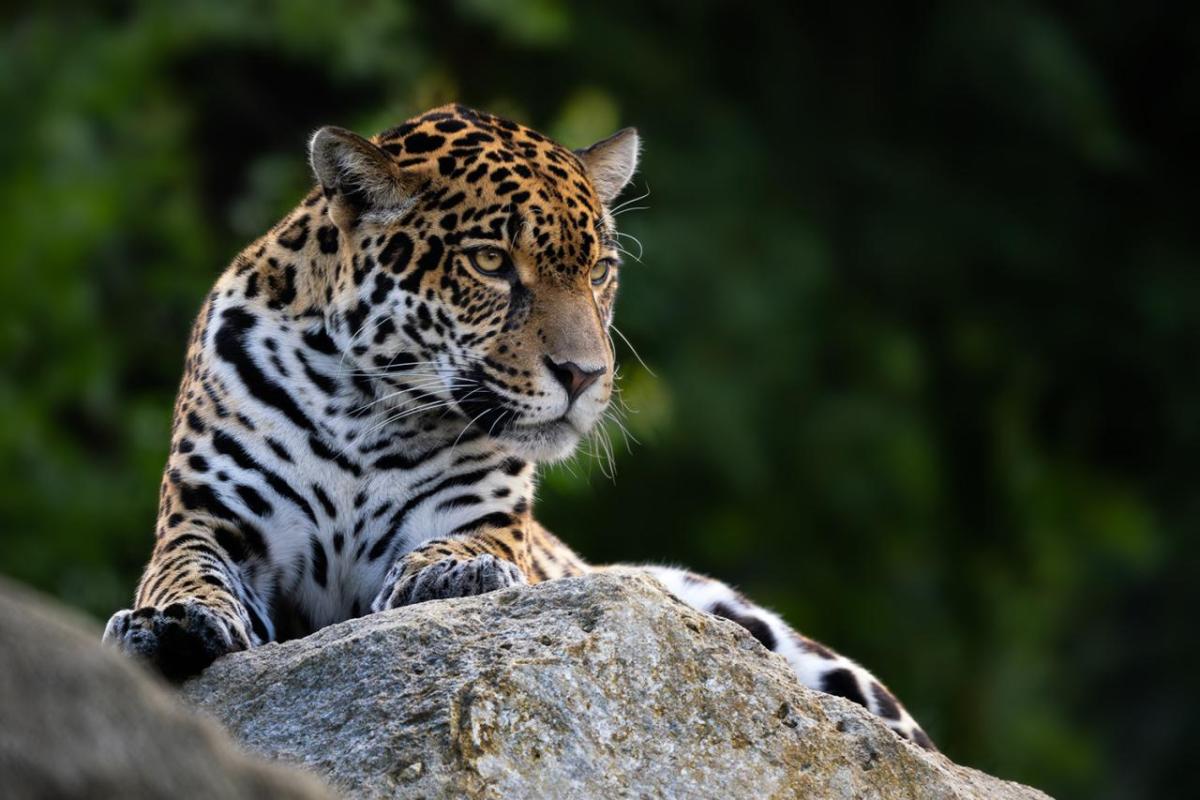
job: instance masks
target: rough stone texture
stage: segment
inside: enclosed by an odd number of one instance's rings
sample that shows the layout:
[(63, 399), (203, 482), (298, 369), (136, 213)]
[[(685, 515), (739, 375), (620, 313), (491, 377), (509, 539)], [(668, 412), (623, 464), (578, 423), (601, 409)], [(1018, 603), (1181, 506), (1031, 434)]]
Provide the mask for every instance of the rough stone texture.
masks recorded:
[(0, 795), (8, 800), (63, 798), (328, 798), (332, 796), (316, 779), (295, 770), (247, 757), (210, 721), (199, 719), (164, 685), (125, 658), (100, 646), (100, 631), (25, 590), (0, 579)]
[(621, 572), (508, 589), (479, 597), (425, 603), (333, 626), (302, 640), (225, 657), (183, 688), (187, 698), (219, 719), (253, 751), (308, 766), (351, 795), (371, 797), (586, 798), (1046, 798), (1040, 792), (959, 766), (898, 739), (856, 705), (801, 688), (782, 658), (768, 652), (738, 626), (688, 609), (642, 574)]

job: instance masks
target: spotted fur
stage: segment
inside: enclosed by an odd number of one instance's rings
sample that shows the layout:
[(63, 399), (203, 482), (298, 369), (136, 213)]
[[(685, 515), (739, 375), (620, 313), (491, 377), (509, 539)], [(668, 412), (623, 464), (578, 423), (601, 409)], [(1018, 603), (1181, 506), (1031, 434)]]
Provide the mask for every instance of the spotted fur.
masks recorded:
[[(634, 173), (639, 144), (631, 129), (575, 153), (521, 125), (456, 105), (436, 109), (369, 140), (338, 128), (322, 128), (311, 140), (311, 162), (319, 184), (280, 224), (240, 253), (209, 294), (194, 328), (177, 402), (153, 554), (137, 590), (134, 608), (113, 615), (104, 637), (176, 679), (194, 673), (222, 654), (296, 636), (372, 611), (585, 573), (592, 568), (532, 518), (534, 464), (565, 457), (598, 421), (610, 398), (614, 365), (608, 330), (620, 279), (612, 203)], [(766, 647), (786, 656), (805, 685), (862, 703), (900, 734), (930, 748), (930, 741), (887, 689), (862, 668), (798, 633), (718, 580), (656, 566), (651, 572), (685, 602), (745, 627)]]

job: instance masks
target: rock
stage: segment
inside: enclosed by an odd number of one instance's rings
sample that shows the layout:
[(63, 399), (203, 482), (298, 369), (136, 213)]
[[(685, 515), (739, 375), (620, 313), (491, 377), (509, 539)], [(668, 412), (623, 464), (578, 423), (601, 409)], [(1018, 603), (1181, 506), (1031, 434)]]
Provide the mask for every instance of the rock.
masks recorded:
[(314, 798), (333, 796), (316, 779), (297, 771), (248, 757), (213, 723), (198, 718), (164, 685), (124, 657), (99, 645), (101, 632), (10, 583), (0, 580), (0, 741), (0, 795), (10, 800), (29, 798)]
[(684, 606), (641, 572), (614, 572), (505, 590), (478, 597), (425, 603), (332, 626), (304, 639), (225, 657), (182, 688), (187, 699), (218, 719), (252, 751), (310, 768), (349, 794), (362, 797), (583, 798), (1045, 798), (1040, 792), (963, 767), (902, 741), (857, 705), (802, 688), (782, 658), (768, 652), (740, 627)]

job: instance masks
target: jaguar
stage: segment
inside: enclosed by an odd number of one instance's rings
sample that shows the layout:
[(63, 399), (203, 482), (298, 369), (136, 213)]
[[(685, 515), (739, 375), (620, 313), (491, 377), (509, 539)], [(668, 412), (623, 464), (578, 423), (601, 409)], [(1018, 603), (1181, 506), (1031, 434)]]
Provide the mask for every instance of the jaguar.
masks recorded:
[[(112, 615), (103, 638), (175, 681), (196, 673), (224, 654), (300, 636), (365, 613), (584, 574), (595, 569), (533, 518), (536, 466), (568, 457), (601, 420), (614, 393), (614, 350), (609, 336), (620, 279), (621, 256), (613, 209), (638, 167), (640, 136), (630, 128), (574, 152), (521, 124), (458, 105), (436, 108), (369, 139), (334, 126), (313, 134), (308, 151), (317, 186), (280, 222), (236, 257), (207, 296), (193, 328), (176, 405), (151, 557), (137, 588), (133, 608)], [(684, 569), (649, 565), (648, 571), (686, 604), (741, 625), (765, 647), (785, 657), (804, 685), (860, 703), (901, 736), (929, 749), (934, 745), (892, 693), (859, 664), (802, 635), (725, 583)]]

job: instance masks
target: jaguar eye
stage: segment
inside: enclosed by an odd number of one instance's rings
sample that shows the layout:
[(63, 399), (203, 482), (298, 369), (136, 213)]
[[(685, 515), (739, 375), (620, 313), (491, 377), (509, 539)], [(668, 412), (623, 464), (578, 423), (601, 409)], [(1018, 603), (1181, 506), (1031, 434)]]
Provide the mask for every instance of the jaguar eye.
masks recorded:
[(495, 275), (505, 270), (509, 263), (508, 254), (500, 248), (488, 246), (469, 251), (468, 256), (474, 268), (485, 275)]
[(603, 284), (608, 277), (613, 263), (612, 259), (605, 258), (597, 261), (590, 271), (590, 280), (593, 285), (598, 285)]

